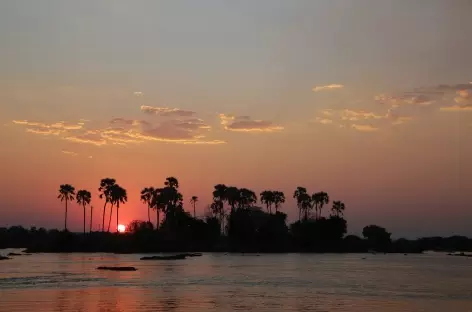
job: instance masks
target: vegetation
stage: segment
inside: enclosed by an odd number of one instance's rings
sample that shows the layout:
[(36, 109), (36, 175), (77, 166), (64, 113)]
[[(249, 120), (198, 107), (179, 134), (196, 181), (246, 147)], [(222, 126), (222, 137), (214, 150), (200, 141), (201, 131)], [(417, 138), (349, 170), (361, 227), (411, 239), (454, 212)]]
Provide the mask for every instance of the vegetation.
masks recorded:
[[(27, 247), (30, 251), (53, 252), (153, 252), (176, 251), (289, 252), (419, 252), (426, 249), (453, 251), (463, 251), (472, 250), (472, 241), (464, 237), (440, 238), (426, 238), (413, 241), (402, 239), (392, 241), (390, 232), (377, 225), (366, 226), (362, 231), (363, 238), (352, 235), (347, 235), (347, 222), (344, 218), (346, 206), (342, 201), (336, 200), (332, 202), (331, 209), (325, 209), (330, 203), (330, 196), (323, 191), (310, 194), (306, 188), (299, 186), (294, 190), (293, 197), (297, 203), (299, 219), (291, 224), (287, 224), (287, 215), (282, 211), (286, 195), (280, 191), (266, 190), (260, 193), (259, 199), (253, 190), (220, 184), (214, 186), (212, 203), (208, 206), (204, 218), (196, 218), (197, 196), (192, 196), (189, 201), (193, 211), (193, 215), (183, 209), (183, 196), (180, 192), (178, 179), (169, 176), (160, 187), (145, 187), (140, 193), (140, 199), (146, 206), (148, 213), (148, 221), (135, 220), (128, 225), (126, 233), (110, 233), (111, 217), (115, 206), (118, 225), (120, 207), (127, 203), (128, 196), (127, 191), (118, 184), (115, 179), (105, 178), (100, 181), (99, 196), (104, 203), (101, 231), (93, 232), (90, 223), (90, 233), (85, 233), (86, 206), (91, 204), (92, 196), (88, 190), (79, 190), (76, 195), (74, 186), (66, 184), (60, 186), (58, 198), (65, 202), (65, 212), (64, 231), (39, 229), (33, 228), (29, 230), (20, 227), (0, 228), (0, 248), (12, 247)], [(75, 234), (67, 231), (67, 215), (68, 203), (75, 198), (84, 211), (83, 234)], [(108, 229), (105, 233), (106, 206), (110, 207)], [(156, 210), (156, 222), (155, 227), (151, 221), (150, 210)], [(259, 201), (265, 208), (257, 206)]]

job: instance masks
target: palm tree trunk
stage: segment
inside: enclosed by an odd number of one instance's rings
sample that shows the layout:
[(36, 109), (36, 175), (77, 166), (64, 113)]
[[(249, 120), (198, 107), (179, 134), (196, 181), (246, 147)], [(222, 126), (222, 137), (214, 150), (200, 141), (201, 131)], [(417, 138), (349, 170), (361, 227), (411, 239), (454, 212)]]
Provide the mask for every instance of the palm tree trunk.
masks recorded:
[(158, 230), (160, 222), (160, 213), (158, 208), (156, 208), (156, 218), (157, 218), (156, 222), (157, 220), (156, 225), (156, 230)]
[(105, 218), (106, 208), (107, 202), (106, 200), (104, 206), (103, 211), (102, 226), (102, 232), (106, 231), (104, 230), (105, 228)]
[(86, 211), (85, 204), (83, 204), (84, 219), (83, 220), (83, 232), (85, 236), (86, 228)]
[(194, 210), (193, 208), (194, 211), (194, 218), (196, 218), (196, 204), (194, 201), (193, 206)]
[(67, 219), (68, 207), (67, 203), (68, 205), (68, 201), (66, 198), (65, 203), (65, 215), (64, 226), (64, 230), (67, 231)]
[(149, 204), (148, 206), (148, 222), (151, 223), (150, 210), (151, 208)]
[(92, 231), (92, 222), (93, 210), (93, 206), (91, 206), (90, 219), (90, 234)]
[(108, 227), (107, 231), (110, 232), (110, 229), (112, 217), (113, 207), (114, 206), (112, 203), (111, 208), (109, 219)]
[(116, 228), (116, 232), (118, 232), (119, 218), (119, 201), (117, 204), (116, 215), (117, 220), (116, 218), (117, 223), (116, 226), (117, 224)]

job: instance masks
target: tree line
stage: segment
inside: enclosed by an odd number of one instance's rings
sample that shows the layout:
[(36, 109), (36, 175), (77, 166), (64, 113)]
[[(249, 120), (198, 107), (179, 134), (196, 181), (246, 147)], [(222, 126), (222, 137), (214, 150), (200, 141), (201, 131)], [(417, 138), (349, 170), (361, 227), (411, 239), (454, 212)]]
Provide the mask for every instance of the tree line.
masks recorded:
[[(113, 212), (116, 214), (117, 231), (120, 210), (128, 199), (128, 192), (112, 178), (102, 178), (98, 186), (99, 198), (103, 204), (101, 228), (97, 231), (92, 231), (92, 196), (90, 191), (83, 189), (77, 190), (70, 184), (60, 184), (58, 198), (65, 204), (64, 231), (35, 229), (32, 239), (24, 241), (31, 251), (136, 252), (187, 251), (273, 252), (365, 252), (369, 250), (400, 252), (419, 251), (418, 245), (404, 240), (393, 242), (390, 234), (385, 228), (375, 225), (366, 226), (363, 231), (363, 238), (347, 234), (347, 222), (343, 216), (347, 206), (340, 200), (332, 200), (326, 191), (311, 192), (299, 185), (290, 196), (279, 190), (265, 190), (258, 194), (249, 189), (223, 184), (215, 184), (212, 194), (212, 202), (206, 207), (204, 217), (196, 218), (196, 208), (199, 202), (198, 196), (189, 196), (190, 211), (184, 211), (184, 197), (180, 191), (179, 180), (174, 177), (167, 177), (160, 186), (151, 186), (143, 188), (139, 195), (147, 210), (147, 220), (133, 220), (127, 227), (127, 233), (110, 233)], [(83, 234), (75, 234), (67, 231), (67, 215), (70, 203), (77, 202), (83, 210)], [(284, 206), (288, 196), (293, 197), (297, 203), (298, 213), (298, 220), (288, 224)], [(16, 227), (11, 235), (8, 229), (4, 231), (4, 245), (16, 245), (22, 242), (20, 232)], [(86, 212), (90, 209), (89, 234), (86, 233)]]

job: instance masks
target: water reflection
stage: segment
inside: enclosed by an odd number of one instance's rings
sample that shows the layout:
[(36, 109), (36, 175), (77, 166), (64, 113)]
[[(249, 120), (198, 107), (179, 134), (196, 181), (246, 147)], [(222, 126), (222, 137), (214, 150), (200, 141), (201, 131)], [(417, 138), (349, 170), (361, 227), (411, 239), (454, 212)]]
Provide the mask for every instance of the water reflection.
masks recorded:
[[(0, 264), (0, 311), (25, 311), (44, 312), (57, 311), (102, 312), (134, 311), (138, 312), (165, 311), (322, 311), (347, 312), (382, 311), (389, 312), (418, 311), (441, 312), (445, 310), (456, 311), (472, 311), (472, 268), (467, 260), (436, 256), (413, 256), (409, 257), (379, 256), (362, 260), (357, 255), (267, 255), (258, 257), (210, 255), (178, 262), (144, 262), (136, 260), (140, 256), (126, 255), (34, 255), (27, 259), (16, 259), (11, 263), (4, 262)], [(113, 265), (117, 264), (137, 266), (138, 272), (102, 272), (95, 269), (98, 265)]]

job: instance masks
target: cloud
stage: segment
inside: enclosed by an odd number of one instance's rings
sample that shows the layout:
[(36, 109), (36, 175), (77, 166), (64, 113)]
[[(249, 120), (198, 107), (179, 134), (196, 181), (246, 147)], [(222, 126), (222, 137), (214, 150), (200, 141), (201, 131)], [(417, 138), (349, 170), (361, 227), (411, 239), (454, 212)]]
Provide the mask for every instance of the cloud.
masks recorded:
[(78, 156), (78, 153), (66, 150), (62, 150), (61, 152), (66, 155), (73, 156)]
[(341, 120), (357, 121), (358, 120), (378, 119), (382, 119), (386, 118), (386, 115), (379, 115), (373, 112), (364, 111), (362, 110), (356, 111), (349, 109), (345, 109), (341, 111)]
[(456, 90), (456, 95), (454, 98), (454, 102), (458, 104), (456, 105), (440, 107), (441, 112), (442, 111), (449, 112), (455, 112), (472, 111), (472, 97), (469, 91), (467, 90), (458, 90), (457, 92)]
[(51, 124), (21, 120), (14, 120), (13, 123), (27, 127), (26, 131), (32, 133), (44, 135), (53, 135), (74, 143), (94, 145), (98, 147), (108, 145), (125, 146), (129, 144), (138, 144), (153, 141), (188, 144), (222, 144), (227, 142), (220, 140), (209, 140), (202, 134), (207, 132), (211, 127), (202, 120), (197, 118), (172, 119), (158, 124), (152, 124), (144, 120), (138, 120), (122, 118), (112, 118), (109, 123), (109, 127), (90, 129), (84, 128), (85, 123), (69, 124), (64, 122), (50, 123)]
[(88, 144), (94, 145), (97, 146), (102, 146), (107, 144), (106, 140), (98, 134), (94, 133), (85, 133), (85, 134), (74, 136), (70, 136), (64, 137), (64, 139), (75, 143)]
[(472, 111), (472, 106), (466, 106), (455, 105), (451, 106), (441, 107), (440, 110), (446, 112), (457, 112), (468, 111), (466, 112)]
[(83, 128), (85, 122), (71, 123), (67, 123), (63, 121), (52, 123), (44, 123), (32, 121), (24, 120), (12, 120), (13, 124), (19, 125), (26, 126), (26, 131), (30, 133), (38, 134), (43, 135), (59, 135), (67, 132), (79, 130)]
[(238, 116), (223, 114), (219, 114), (221, 126), (223, 124), (224, 129), (229, 131), (244, 132), (269, 132), (280, 131), (284, 129), (282, 126), (274, 125), (271, 121), (261, 120), (253, 120), (248, 116)]
[(375, 132), (379, 130), (380, 129), (371, 125), (356, 124), (352, 124), (351, 127), (352, 128), (358, 131), (363, 132)]
[(110, 124), (116, 124), (130, 126), (149, 126), (150, 124), (150, 123), (144, 120), (138, 120), (119, 118), (112, 118), (114, 119), (110, 120)]
[(339, 89), (344, 88), (344, 86), (340, 84), (331, 84), (327, 85), (321, 86), (316, 86), (312, 88), (312, 91), (315, 92), (324, 91), (328, 90)]
[(326, 125), (328, 124), (332, 124), (334, 120), (326, 118), (316, 117), (315, 121), (318, 123)]
[(133, 91), (133, 95), (134, 95), (138, 97), (142, 97), (144, 95), (143, 92), (139, 91), (135, 91), (134, 93)]
[(160, 107), (156, 107), (142, 105), (140, 110), (148, 114), (152, 114), (162, 116), (167, 116), (165, 117), (171, 116), (190, 117), (195, 115), (196, 113), (192, 111), (175, 108)]

